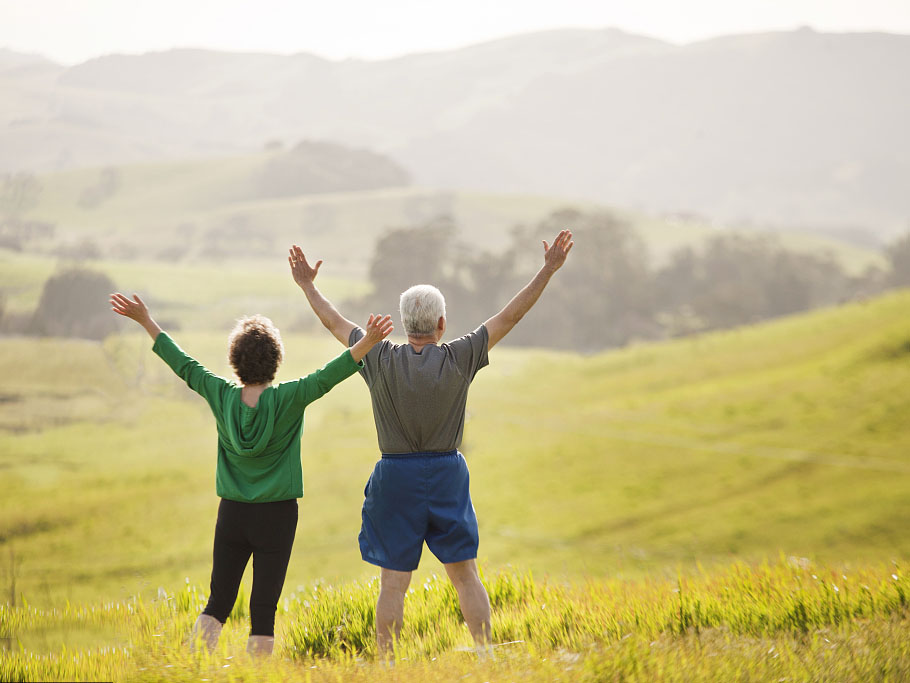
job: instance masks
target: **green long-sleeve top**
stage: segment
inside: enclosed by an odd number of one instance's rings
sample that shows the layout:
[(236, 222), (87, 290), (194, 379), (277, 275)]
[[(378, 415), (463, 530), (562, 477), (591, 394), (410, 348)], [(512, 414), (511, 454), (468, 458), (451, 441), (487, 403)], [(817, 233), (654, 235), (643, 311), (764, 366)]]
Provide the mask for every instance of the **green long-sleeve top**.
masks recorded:
[(262, 503), (303, 497), (303, 483), (300, 450), (304, 408), (362, 367), (347, 350), (322, 368), (305, 377), (266, 388), (260, 396), (256, 407), (249, 407), (241, 401), (242, 387), (212, 373), (182, 350), (167, 333), (161, 332), (155, 339), (153, 349), (189, 387), (206, 399), (215, 417), (218, 437), (216, 475), (216, 493), (220, 497), (236, 501)]

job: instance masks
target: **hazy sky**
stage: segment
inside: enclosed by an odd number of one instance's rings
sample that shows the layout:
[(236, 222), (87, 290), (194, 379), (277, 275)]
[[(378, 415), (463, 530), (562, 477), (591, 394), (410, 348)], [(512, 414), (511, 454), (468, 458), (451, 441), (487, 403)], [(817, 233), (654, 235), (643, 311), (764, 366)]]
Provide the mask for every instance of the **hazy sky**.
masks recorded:
[(722, 34), (794, 28), (805, 24), (822, 31), (876, 30), (910, 34), (910, 0), (645, 0), (350, 0), (73, 0), (0, 0), (0, 47), (41, 54), (66, 64), (113, 52), (131, 53), (186, 47), (282, 53), (309, 52), (332, 58), (383, 58), (418, 51), (450, 48), (521, 32), (559, 27), (612, 27), (681, 43)]

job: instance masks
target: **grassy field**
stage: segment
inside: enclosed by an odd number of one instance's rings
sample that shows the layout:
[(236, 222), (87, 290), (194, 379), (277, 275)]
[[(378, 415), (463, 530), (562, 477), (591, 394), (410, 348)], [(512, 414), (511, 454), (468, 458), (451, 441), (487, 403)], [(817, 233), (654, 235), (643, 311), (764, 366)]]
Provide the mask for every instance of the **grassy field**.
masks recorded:
[(232, 612), (216, 651), (190, 653), (186, 638), (203, 603), (200, 589), (188, 585), (171, 593), (163, 590), (153, 599), (66, 606), (53, 610), (0, 607), (0, 638), (7, 648), (0, 652), (0, 680), (321, 681), (609, 681), (905, 680), (910, 674), (910, 580), (899, 567), (850, 569), (815, 566), (793, 559), (756, 567), (737, 564), (718, 571), (679, 575), (673, 580), (594, 580), (579, 584), (553, 583), (510, 571), (484, 576), (493, 609), (493, 658), (476, 659), (450, 584), (433, 576), (412, 588), (405, 602), (405, 627), (397, 644), (395, 667), (377, 660), (371, 630), (378, 583), (312, 584), (291, 594), (278, 609), (275, 656), (264, 662), (252, 662), (243, 651), (249, 622), (241, 604)]
[[(481, 525), (480, 561), (495, 580), (521, 584), (524, 571), (534, 572), (527, 591), (569, 590), (582, 604), (563, 619), (569, 634), (546, 641), (548, 631), (525, 633), (521, 623), (549, 623), (524, 599), (496, 610), (496, 639), (526, 641), (480, 669), (458, 650), (466, 636), (449, 607), (454, 631), (437, 641), (414, 632), (405, 644), (409, 663), (382, 674), (390, 679), (486, 677), (482, 680), (685, 677), (826, 679), (903, 678), (908, 664), (904, 568), (910, 549), (906, 528), (910, 515), (910, 291), (738, 330), (590, 356), (497, 346), (472, 388), (463, 449), (471, 468), (473, 497)], [(0, 612), (11, 653), (2, 655), (1, 677), (75, 677), (160, 678), (253, 677), (244, 664), (189, 656), (178, 644), (207, 585), (217, 499), (213, 493), (215, 436), (208, 409), (151, 352), (148, 337), (132, 332), (97, 342), (0, 338), (0, 601), (19, 606)], [(377, 454), (366, 387), (353, 377), (307, 410), (302, 448), (306, 488), (286, 589), (285, 660), (268, 665), (275, 679), (294, 671), (313, 680), (365, 680), (378, 674), (362, 635), (368, 621), (375, 569), (360, 562), (356, 544), (362, 489)], [(291, 625), (316, 616), (305, 605), (316, 581), (353, 600), (361, 640), (348, 645), (295, 646)], [(287, 360), (277, 379), (290, 379), (320, 366), (342, 349), (329, 335), (286, 334)], [(216, 372), (226, 374), (226, 325), (218, 331), (175, 333), (178, 342)], [(696, 602), (683, 604), (680, 629), (661, 618), (634, 617), (671, 606), (680, 576), (692, 583)], [(778, 619), (802, 590), (812, 595), (805, 608), (828, 614), (797, 628)], [(711, 616), (716, 602), (752, 601), (767, 617)], [(431, 578), (442, 567), (428, 554), (415, 579), (414, 590), (447, 590)], [(861, 584), (869, 586), (872, 602), (835, 614), (818, 605), (865, 599)], [(96, 636), (75, 636), (73, 624), (94, 606)], [(630, 601), (627, 629), (616, 626), (622, 595)], [(238, 658), (242, 628), (237, 621), (228, 642)], [(742, 592), (734, 586), (739, 572), (748, 578)], [(274, 321), (285, 330), (292, 320), (278, 314)]]
[[(431, 188), (409, 187), (363, 192), (345, 192), (250, 201), (252, 187), (270, 155), (265, 153), (242, 157), (190, 162), (125, 166), (118, 169), (118, 188), (109, 198), (89, 208), (80, 204), (81, 193), (99, 183), (101, 169), (86, 169), (42, 176), (39, 202), (28, 217), (57, 225), (56, 237), (39, 247), (47, 249), (93, 241), (106, 258), (159, 259), (171, 262), (181, 259), (211, 259), (213, 248), (248, 260), (251, 255), (271, 258), (284, 254), (287, 245), (295, 241), (331, 263), (337, 276), (360, 281), (365, 279), (375, 240), (389, 228), (421, 224), (441, 215), (453, 216), (465, 240), (496, 252), (508, 246), (513, 226), (535, 224), (555, 209), (572, 206), (587, 210), (598, 208), (589, 202), (566, 198), (450, 191)], [(662, 261), (674, 248), (699, 243), (722, 229), (695, 218), (662, 218), (616, 208), (610, 209), (635, 227), (646, 241), (656, 262)], [(831, 251), (851, 273), (859, 273), (870, 265), (883, 265), (881, 253), (806, 233), (782, 233), (782, 243), (799, 251)]]
[[(910, 294), (903, 292), (869, 302), (717, 334), (586, 357), (567, 353), (497, 348), (472, 389), (463, 448), (472, 470), (474, 499), (482, 524), (481, 557), (494, 567), (510, 563), (560, 576), (629, 576), (699, 562), (708, 565), (777, 556), (778, 552), (824, 561), (873, 561), (910, 555), (905, 521), (910, 518), (910, 431), (906, 420), (910, 410)], [(0, 469), (0, 551), (14, 552), (19, 564), (17, 587), (35, 604), (105, 596), (115, 600), (185, 579), (205, 583), (216, 503), (213, 488), (214, 429), (207, 407), (152, 354), (147, 336), (131, 332), (102, 343), (8, 338), (0, 340)], [(319, 578), (361, 578), (371, 571), (359, 561), (356, 544), (362, 488), (377, 454), (366, 386), (353, 377), (307, 410), (303, 447), (306, 490), (289, 586)], [(279, 372), (279, 380), (306, 374), (342, 349), (326, 334), (285, 336), (288, 360)], [(220, 333), (176, 333), (179, 343), (212, 369), (226, 375), (225, 326)]]

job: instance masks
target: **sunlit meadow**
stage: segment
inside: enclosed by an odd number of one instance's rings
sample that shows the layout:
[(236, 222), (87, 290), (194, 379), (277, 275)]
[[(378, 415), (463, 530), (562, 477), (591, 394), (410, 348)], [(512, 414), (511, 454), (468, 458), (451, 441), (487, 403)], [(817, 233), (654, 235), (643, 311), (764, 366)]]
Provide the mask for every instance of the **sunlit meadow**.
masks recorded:
[[(217, 499), (213, 490), (214, 430), (206, 407), (151, 353), (149, 339), (132, 331), (95, 342), (6, 338), (0, 341), (0, 552), (1, 680), (694, 680), (902, 680), (910, 676), (906, 527), (910, 514), (910, 394), (910, 329), (907, 292), (879, 299), (733, 331), (595, 355), (497, 348), (472, 389), (464, 447), (481, 528), (480, 558), (493, 604), (495, 660), (477, 660), (441, 566), (427, 553), (406, 602), (406, 623), (394, 668), (377, 661), (371, 633), (376, 586), (375, 569), (360, 562), (356, 544), (362, 488), (377, 450), (366, 389), (356, 376), (307, 409), (303, 446), (305, 490), (294, 553), (279, 612), (277, 656), (267, 662), (249, 662), (244, 652), (248, 621), (242, 595), (217, 652), (191, 655), (185, 641), (205, 598)], [(282, 380), (308, 372), (342, 350), (328, 335), (287, 334)], [(227, 373), (223, 332), (174, 332), (180, 344), (217, 372)]]

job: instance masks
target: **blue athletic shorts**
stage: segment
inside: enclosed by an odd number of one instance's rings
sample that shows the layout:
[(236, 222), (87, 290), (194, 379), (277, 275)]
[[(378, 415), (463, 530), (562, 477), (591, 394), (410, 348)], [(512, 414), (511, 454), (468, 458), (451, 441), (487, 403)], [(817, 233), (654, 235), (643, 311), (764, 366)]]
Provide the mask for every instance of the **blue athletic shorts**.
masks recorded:
[(377, 462), (364, 491), (365, 497), (359, 541), (362, 558), (367, 562), (392, 570), (411, 571), (418, 567), (424, 541), (435, 556), (443, 563), (452, 563), (476, 558), (479, 541), (477, 522), (469, 491), (469, 473), (464, 457), (457, 450), (442, 454), (425, 454), (385, 455)]

